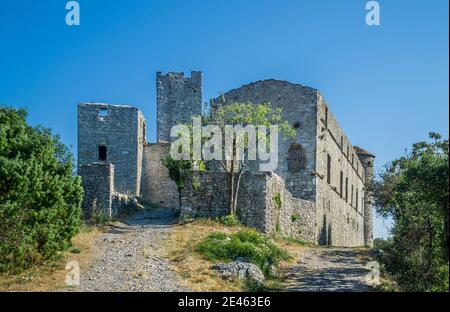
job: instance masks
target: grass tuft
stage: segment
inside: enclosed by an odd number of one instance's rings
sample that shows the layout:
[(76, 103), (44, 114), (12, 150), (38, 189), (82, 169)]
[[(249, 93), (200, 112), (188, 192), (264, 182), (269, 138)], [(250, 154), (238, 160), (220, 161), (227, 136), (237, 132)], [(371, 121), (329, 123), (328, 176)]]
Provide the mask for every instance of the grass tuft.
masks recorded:
[(258, 266), (266, 276), (270, 276), (270, 269), (272, 265), (277, 266), (281, 261), (291, 259), (288, 252), (278, 247), (267, 237), (252, 229), (244, 229), (230, 235), (223, 232), (217, 232), (209, 235), (198, 244), (197, 249), (208, 261), (232, 261), (240, 257)]

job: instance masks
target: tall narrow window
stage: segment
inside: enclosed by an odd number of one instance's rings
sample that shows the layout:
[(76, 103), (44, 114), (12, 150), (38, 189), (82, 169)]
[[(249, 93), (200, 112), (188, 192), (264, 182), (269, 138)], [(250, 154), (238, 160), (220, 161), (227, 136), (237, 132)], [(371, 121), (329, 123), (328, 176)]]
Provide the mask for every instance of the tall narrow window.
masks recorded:
[(288, 153), (289, 151), (288, 165), (289, 163), (289, 170), (294, 171), (296, 171), (305, 167), (305, 159), (303, 150), (300, 144), (294, 143), (290, 146)]
[(343, 181), (344, 183), (343, 178), (343, 173), (344, 172), (340, 171), (340, 195), (342, 199), (343, 197)]
[(325, 107), (325, 124), (328, 125), (328, 107)]
[(330, 185), (331, 183), (331, 157), (328, 153), (327, 155), (327, 181)]
[(354, 154), (352, 154), (351, 161), (352, 165), (354, 165)]
[(347, 152), (346, 155), (348, 159), (349, 156), (349, 147), (347, 144)]
[(345, 199), (347, 203), (348, 201), (348, 177), (346, 177), (345, 182)]
[(142, 126), (143, 128), (143, 139), (145, 143), (146, 141), (146, 122), (143, 122)]
[(98, 160), (101, 161), (106, 161), (107, 159), (107, 147), (105, 146), (98, 146)]
[(350, 204), (353, 205), (353, 193), (354, 189), (352, 184), (351, 187), (351, 197)]
[(341, 136), (340, 141), (340, 145), (342, 153), (344, 150), (343, 136)]
[(356, 187), (356, 209), (358, 209), (359, 203), (359, 198), (357, 197), (359, 197), (358, 193), (358, 189)]

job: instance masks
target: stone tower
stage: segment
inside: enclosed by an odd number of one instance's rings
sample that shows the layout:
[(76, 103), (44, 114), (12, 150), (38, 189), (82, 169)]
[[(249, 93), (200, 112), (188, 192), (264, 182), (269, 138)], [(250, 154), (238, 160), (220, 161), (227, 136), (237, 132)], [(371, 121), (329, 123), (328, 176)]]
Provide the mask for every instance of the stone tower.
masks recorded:
[(157, 72), (156, 82), (157, 84), (157, 141), (170, 141), (170, 131), (173, 126), (180, 123), (192, 123), (191, 117), (195, 115), (201, 115), (202, 111), (202, 72), (198, 71), (191, 71), (191, 77), (184, 77), (184, 73), (171, 72), (164, 74)]
[(364, 210), (363, 214), (364, 218), (364, 244), (369, 247), (373, 247), (373, 192), (372, 187), (374, 176), (374, 162), (375, 156), (369, 152), (359, 147), (355, 146), (355, 149), (360, 160), (364, 168), (365, 193), (364, 200)]
[[(87, 166), (93, 164), (112, 164), (114, 167), (114, 190), (120, 193), (140, 196), (143, 146), (145, 142), (145, 135), (146, 123), (142, 113), (136, 108), (130, 106), (116, 105), (111, 105), (100, 103), (84, 103), (78, 105), (78, 167)], [(102, 179), (99, 175), (98, 179)]]

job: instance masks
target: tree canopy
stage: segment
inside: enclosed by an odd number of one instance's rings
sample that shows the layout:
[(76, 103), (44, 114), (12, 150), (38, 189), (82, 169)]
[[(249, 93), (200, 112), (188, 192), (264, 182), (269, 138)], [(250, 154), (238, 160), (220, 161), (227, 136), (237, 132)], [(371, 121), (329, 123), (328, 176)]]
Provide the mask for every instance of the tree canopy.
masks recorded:
[(26, 118), (27, 114), (25, 110), (0, 106), (0, 271), (15, 268), (25, 267), (29, 265), (52, 257), (59, 251), (70, 245), (71, 238), (78, 232), (81, 212), (82, 190), (80, 178), (73, 175), (73, 158), (66, 146), (62, 144), (58, 136), (52, 135), (51, 131), (40, 126), (34, 127), (27, 125)]
[(392, 231), (392, 244), (388, 250), (387, 268), (396, 278), (401, 286), (406, 290), (419, 291), (448, 290), (449, 260), (448, 256), (449, 240), (449, 185), (448, 140), (444, 140), (438, 133), (430, 133), (430, 142), (416, 142), (409, 153), (389, 164), (381, 174), (381, 179), (376, 185), (375, 190), (378, 212), (385, 217), (391, 216), (395, 222)]

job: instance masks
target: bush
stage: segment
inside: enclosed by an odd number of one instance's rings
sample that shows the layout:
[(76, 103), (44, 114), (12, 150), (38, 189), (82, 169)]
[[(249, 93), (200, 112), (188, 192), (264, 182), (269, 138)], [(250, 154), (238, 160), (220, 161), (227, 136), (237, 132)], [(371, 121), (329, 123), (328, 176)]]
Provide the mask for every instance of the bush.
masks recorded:
[(222, 216), (217, 218), (217, 221), (222, 224), (228, 227), (231, 227), (238, 226), (242, 225), (237, 216), (233, 215), (225, 215), (227, 216)]
[(197, 246), (197, 250), (207, 259), (213, 261), (219, 260), (224, 261), (232, 261), (240, 257), (258, 266), (266, 276), (270, 275), (270, 267), (273, 265), (278, 265), (281, 260), (286, 260), (290, 258), (289, 254), (284, 250), (279, 248), (275, 245), (265, 236), (254, 230), (246, 229), (230, 235), (222, 232), (213, 233), (208, 236)]
[(4, 107), (0, 107), (0, 271), (8, 270), (12, 268), (20, 269), (40, 261), (52, 258), (60, 251), (70, 246), (71, 238), (79, 231), (81, 209), (82, 191), (81, 180), (73, 175), (73, 158), (67, 149), (60, 141), (58, 137), (52, 135), (50, 130), (40, 127), (31, 127), (26, 124), (26, 111)]

